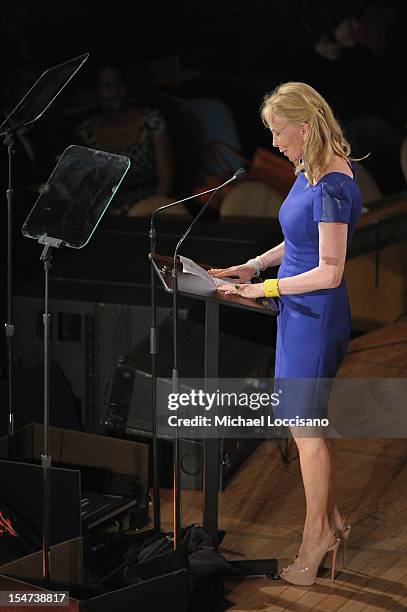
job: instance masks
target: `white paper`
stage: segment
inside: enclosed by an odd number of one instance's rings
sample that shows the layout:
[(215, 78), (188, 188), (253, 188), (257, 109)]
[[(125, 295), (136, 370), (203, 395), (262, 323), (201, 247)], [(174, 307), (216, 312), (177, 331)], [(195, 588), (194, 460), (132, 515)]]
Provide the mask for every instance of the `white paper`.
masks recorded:
[(209, 273), (196, 263), (192, 260), (188, 258), (183, 256), (178, 256), (183, 266), (183, 272), (195, 275), (203, 279), (210, 286), (215, 288), (220, 285), (225, 284), (235, 284), (239, 281), (227, 277), (221, 278), (216, 278), (212, 277)]
[[(214, 281), (216, 286), (227, 284), (237, 284), (239, 281), (237, 279), (233, 279), (228, 277), (216, 278), (218, 277), (213, 277), (213, 281)], [(240, 285), (244, 283), (239, 283)]]

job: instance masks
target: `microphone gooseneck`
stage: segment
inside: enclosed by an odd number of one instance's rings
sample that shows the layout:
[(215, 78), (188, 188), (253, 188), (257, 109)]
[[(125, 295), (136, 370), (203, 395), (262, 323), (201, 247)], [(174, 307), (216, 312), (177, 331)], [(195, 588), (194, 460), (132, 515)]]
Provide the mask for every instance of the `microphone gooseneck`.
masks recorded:
[[(238, 169), (232, 177), (220, 185), (216, 187), (206, 190), (197, 194), (192, 195), (176, 201), (162, 206), (153, 211), (150, 222), (151, 231), (155, 232), (154, 231), (154, 222), (156, 214), (163, 210), (177, 205), (190, 200), (195, 199), (201, 196), (211, 193), (215, 194), (218, 190), (222, 188), (231, 182), (241, 177), (247, 171), (243, 168)], [(210, 197), (203, 208), (206, 206), (211, 198)], [(201, 216), (199, 213), (197, 217)]]
[(232, 182), (241, 178), (246, 172), (244, 168), (240, 168), (240, 169), (236, 171), (232, 177), (217, 187), (208, 191), (203, 193), (213, 192), (205, 204), (191, 223), (187, 229), (178, 242), (174, 252), (173, 261), (174, 270), (175, 268), (177, 255), (182, 244), (185, 239), (208, 207), (212, 199), (218, 191), (228, 184)]

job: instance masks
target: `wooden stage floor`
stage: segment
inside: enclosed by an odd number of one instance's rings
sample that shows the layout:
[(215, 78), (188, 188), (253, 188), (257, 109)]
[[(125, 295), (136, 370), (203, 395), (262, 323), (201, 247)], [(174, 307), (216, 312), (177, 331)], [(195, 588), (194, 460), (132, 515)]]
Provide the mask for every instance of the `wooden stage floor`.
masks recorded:
[[(319, 577), (312, 587), (292, 587), (281, 581), (254, 578), (226, 583), (227, 598), (235, 604), (229, 609), (234, 612), (267, 612), (287, 610), (295, 612), (315, 611), (368, 612), (388, 610), (407, 611), (407, 440), (338, 440), (337, 475), (338, 499), (343, 512), (353, 527), (347, 553), (346, 568), (342, 567), (341, 556), (335, 581), (332, 585), (328, 572)], [(293, 446), (291, 450), (291, 462), (287, 467), (282, 463), (276, 443), (267, 441), (262, 443), (240, 468), (219, 497), (219, 528), (227, 531), (220, 551), (228, 558), (254, 558), (277, 557), (281, 567), (294, 558), (299, 546), (304, 518), (305, 502), (298, 461)], [(182, 491), (182, 525), (202, 521), (201, 508), (201, 491)], [(163, 527), (172, 529), (172, 492), (165, 489), (162, 493)]]

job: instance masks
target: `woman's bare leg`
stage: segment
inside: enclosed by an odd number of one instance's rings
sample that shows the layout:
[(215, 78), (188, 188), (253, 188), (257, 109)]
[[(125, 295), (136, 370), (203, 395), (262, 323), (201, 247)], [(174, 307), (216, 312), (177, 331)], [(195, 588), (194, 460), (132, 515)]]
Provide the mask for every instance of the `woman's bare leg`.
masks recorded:
[(306, 517), (303, 534), (303, 539), (298, 557), (313, 560), (318, 553), (322, 542), (326, 541), (328, 534), (332, 532), (329, 522), (328, 511), (328, 504), (331, 482), (331, 470), (330, 453), (323, 437), (318, 438), (296, 437), (294, 432), (294, 436), (299, 452), (301, 469), (306, 499)]
[(341, 514), (338, 509), (336, 498), (336, 487), (335, 483), (336, 465), (336, 443), (335, 439), (330, 438), (326, 438), (325, 442), (327, 446), (330, 457), (331, 473), (330, 481), (329, 485), (328, 504), (328, 515), (335, 523), (339, 527), (343, 526), (344, 518)]

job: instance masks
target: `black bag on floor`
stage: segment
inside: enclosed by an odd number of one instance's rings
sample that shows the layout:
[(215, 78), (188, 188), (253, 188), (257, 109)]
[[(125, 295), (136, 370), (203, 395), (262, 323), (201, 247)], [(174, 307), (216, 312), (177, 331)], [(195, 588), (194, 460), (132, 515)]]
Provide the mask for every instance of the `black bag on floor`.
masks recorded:
[(167, 566), (169, 555), (178, 554), (187, 554), (190, 573), (191, 612), (226, 610), (231, 604), (224, 599), (224, 590), (222, 576), (234, 573), (233, 568), (217, 549), (224, 536), (224, 532), (219, 532), (216, 539), (202, 527), (197, 524), (193, 524), (181, 530), (182, 550), (173, 551), (174, 542), (172, 534), (153, 536), (144, 542), (142, 546), (136, 546), (127, 552), (125, 556), (125, 568), (123, 574), (125, 584), (133, 584), (139, 581), (151, 578), (159, 571), (161, 561)]
[[(193, 524), (181, 530), (181, 542), (186, 548), (191, 576), (194, 579), (201, 579), (233, 573), (233, 569), (217, 548), (223, 538), (224, 534), (220, 531), (217, 541), (202, 527), (197, 524)], [(145, 578), (143, 569), (148, 562), (173, 550), (174, 543), (172, 534), (163, 535), (153, 536), (144, 542), (142, 548), (136, 547), (127, 552), (125, 559), (126, 564), (125, 577), (132, 583), (137, 572), (141, 578)]]

